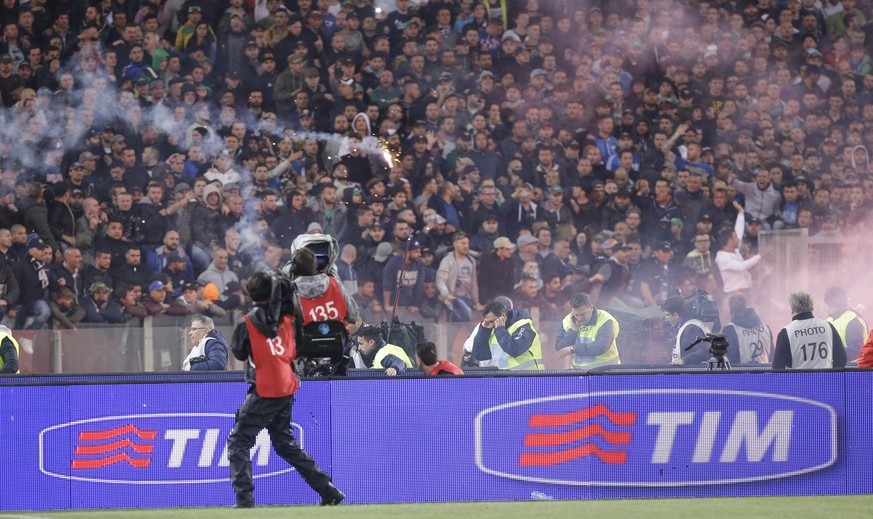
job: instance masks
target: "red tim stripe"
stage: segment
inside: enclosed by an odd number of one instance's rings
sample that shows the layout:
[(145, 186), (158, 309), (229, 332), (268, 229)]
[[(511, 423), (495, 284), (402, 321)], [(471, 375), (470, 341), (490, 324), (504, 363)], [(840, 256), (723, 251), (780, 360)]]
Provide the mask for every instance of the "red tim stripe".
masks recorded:
[(75, 450), (75, 455), (85, 455), (104, 454), (128, 447), (135, 452), (141, 454), (151, 454), (154, 446), (149, 444), (138, 444), (127, 438), (121, 440), (106, 444), (88, 445), (78, 445)]
[(525, 436), (525, 446), (530, 447), (535, 447), (558, 446), (589, 438), (591, 436), (600, 435), (607, 443), (618, 445), (626, 445), (630, 443), (631, 437), (631, 432), (614, 432), (605, 430), (599, 423), (577, 429), (560, 433), (530, 433)]
[(626, 451), (604, 451), (593, 444), (585, 444), (575, 448), (553, 453), (524, 453), (520, 456), (518, 466), (550, 466), (563, 463), (591, 455), (595, 455), (603, 462), (607, 464), (625, 464), (627, 455)]
[(529, 427), (553, 427), (571, 425), (592, 419), (601, 416), (605, 416), (613, 423), (617, 425), (628, 426), (632, 425), (636, 422), (637, 413), (631, 412), (617, 413), (612, 411), (603, 404), (599, 404), (594, 406), (564, 414), (539, 414), (531, 415), (529, 419)]
[(148, 468), (151, 458), (131, 458), (125, 452), (113, 455), (90, 460), (73, 460), (71, 464), (71, 469), (93, 469), (100, 468), (120, 462), (126, 462), (130, 465), (136, 468)]
[(125, 434), (132, 433), (139, 438), (145, 440), (155, 440), (157, 435), (157, 430), (141, 430), (130, 424), (113, 429), (102, 431), (83, 431), (79, 433), (79, 441), (102, 441), (114, 438)]

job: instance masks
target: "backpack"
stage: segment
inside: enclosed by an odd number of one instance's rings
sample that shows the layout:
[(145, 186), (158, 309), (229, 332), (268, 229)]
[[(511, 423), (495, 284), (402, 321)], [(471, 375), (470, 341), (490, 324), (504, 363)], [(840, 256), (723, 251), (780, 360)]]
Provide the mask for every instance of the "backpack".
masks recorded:
[(393, 323), (389, 324), (387, 321), (383, 321), (380, 325), (382, 337), (385, 342), (391, 344), (401, 347), (413, 361), (416, 357), (416, 345), (425, 340), (424, 329), (422, 325), (418, 324), (414, 321), (408, 324), (400, 322), (399, 318), (395, 317)]

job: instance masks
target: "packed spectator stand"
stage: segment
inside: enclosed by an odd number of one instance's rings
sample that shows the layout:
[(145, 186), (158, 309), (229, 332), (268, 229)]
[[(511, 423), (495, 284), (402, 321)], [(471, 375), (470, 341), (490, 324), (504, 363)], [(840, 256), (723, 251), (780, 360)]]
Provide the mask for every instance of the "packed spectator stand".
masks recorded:
[[(801, 229), (810, 236), (862, 236), (873, 202), (873, 69), (873, 1), (766, 0), (726, 2), (638, 0), (189, 0), (111, 1), (12, 0), (1, 5), (0, 94), (4, 108), (0, 140), (0, 278), (0, 310), (17, 329), (74, 329), (85, 323), (121, 323), (149, 317), (201, 314), (229, 319), (249, 306), (244, 281), (255, 270), (274, 270), (286, 263), (292, 239), (306, 232), (335, 235), (343, 252), (336, 266), (367, 322), (378, 323), (392, 314), (429, 323), (476, 321), (485, 302), (504, 294), (544, 324), (561, 321), (573, 293), (590, 293), (596, 305), (656, 317), (669, 295), (705, 290), (716, 297), (727, 323), (727, 297), (738, 292), (763, 302), (771, 266), (757, 248), (761, 231)], [(734, 236), (746, 268), (728, 271), (716, 258)]]

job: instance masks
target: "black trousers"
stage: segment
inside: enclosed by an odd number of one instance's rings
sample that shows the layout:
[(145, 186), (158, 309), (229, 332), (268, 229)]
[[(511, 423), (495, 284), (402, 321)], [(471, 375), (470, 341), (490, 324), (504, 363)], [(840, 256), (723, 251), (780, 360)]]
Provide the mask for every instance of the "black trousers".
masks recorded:
[(236, 422), (228, 440), (228, 453), (232, 485), (239, 503), (253, 503), (253, 483), (250, 450), (254, 445), (257, 436), (262, 429), (267, 428), (275, 452), (283, 459), (293, 466), (310, 487), (320, 494), (327, 490), (331, 479), (297, 443), (291, 431), (291, 413), (294, 400), (293, 396), (278, 398), (262, 398), (252, 388), (248, 393), (245, 400), (236, 413)]

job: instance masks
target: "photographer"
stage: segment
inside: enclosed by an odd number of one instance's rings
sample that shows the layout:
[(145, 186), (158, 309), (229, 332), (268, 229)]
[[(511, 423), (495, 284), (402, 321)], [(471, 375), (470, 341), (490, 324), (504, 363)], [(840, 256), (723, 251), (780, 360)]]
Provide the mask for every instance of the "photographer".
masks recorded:
[(250, 451), (260, 431), (267, 428), (276, 453), (294, 467), (308, 485), (321, 495), (321, 505), (337, 505), (346, 497), (332, 483), (330, 478), (298, 444), (291, 432), (292, 406), (300, 383), (294, 368), (295, 352), (293, 311), (281, 302), (289, 300), (290, 285), (283, 279), (275, 279), (267, 273), (255, 272), (248, 280), (248, 289), (255, 306), (235, 329), (231, 346), (232, 351), (237, 360), (246, 361), (246, 379), (250, 384), (247, 396), (237, 412), (235, 425), (228, 440), (228, 456), (232, 483), (236, 496), (236, 508), (250, 508), (254, 506), (252, 472)]
[(847, 364), (847, 355), (843, 342), (833, 324), (823, 319), (817, 318), (813, 315), (814, 307), (812, 297), (804, 291), (790, 294), (788, 301), (793, 315), (792, 322), (778, 333), (772, 369), (818, 369), (841, 368)]
[(706, 362), (710, 357), (708, 350), (701, 346), (685, 351), (687, 347), (699, 337), (704, 337), (710, 333), (709, 328), (699, 319), (691, 318), (685, 300), (679, 296), (672, 296), (666, 300), (662, 306), (665, 318), (672, 330), (675, 330), (675, 336), (671, 359), (671, 364), (675, 365), (690, 364), (696, 364)]
[(771, 329), (767, 324), (763, 323), (754, 309), (748, 307), (745, 296), (740, 293), (730, 296), (729, 305), (732, 321), (726, 325), (722, 331), (729, 345), (734, 346), (728, 350), (727, 358), (733, 363), (752, 364), (769, 364), (772, 357), (773, 342)]

